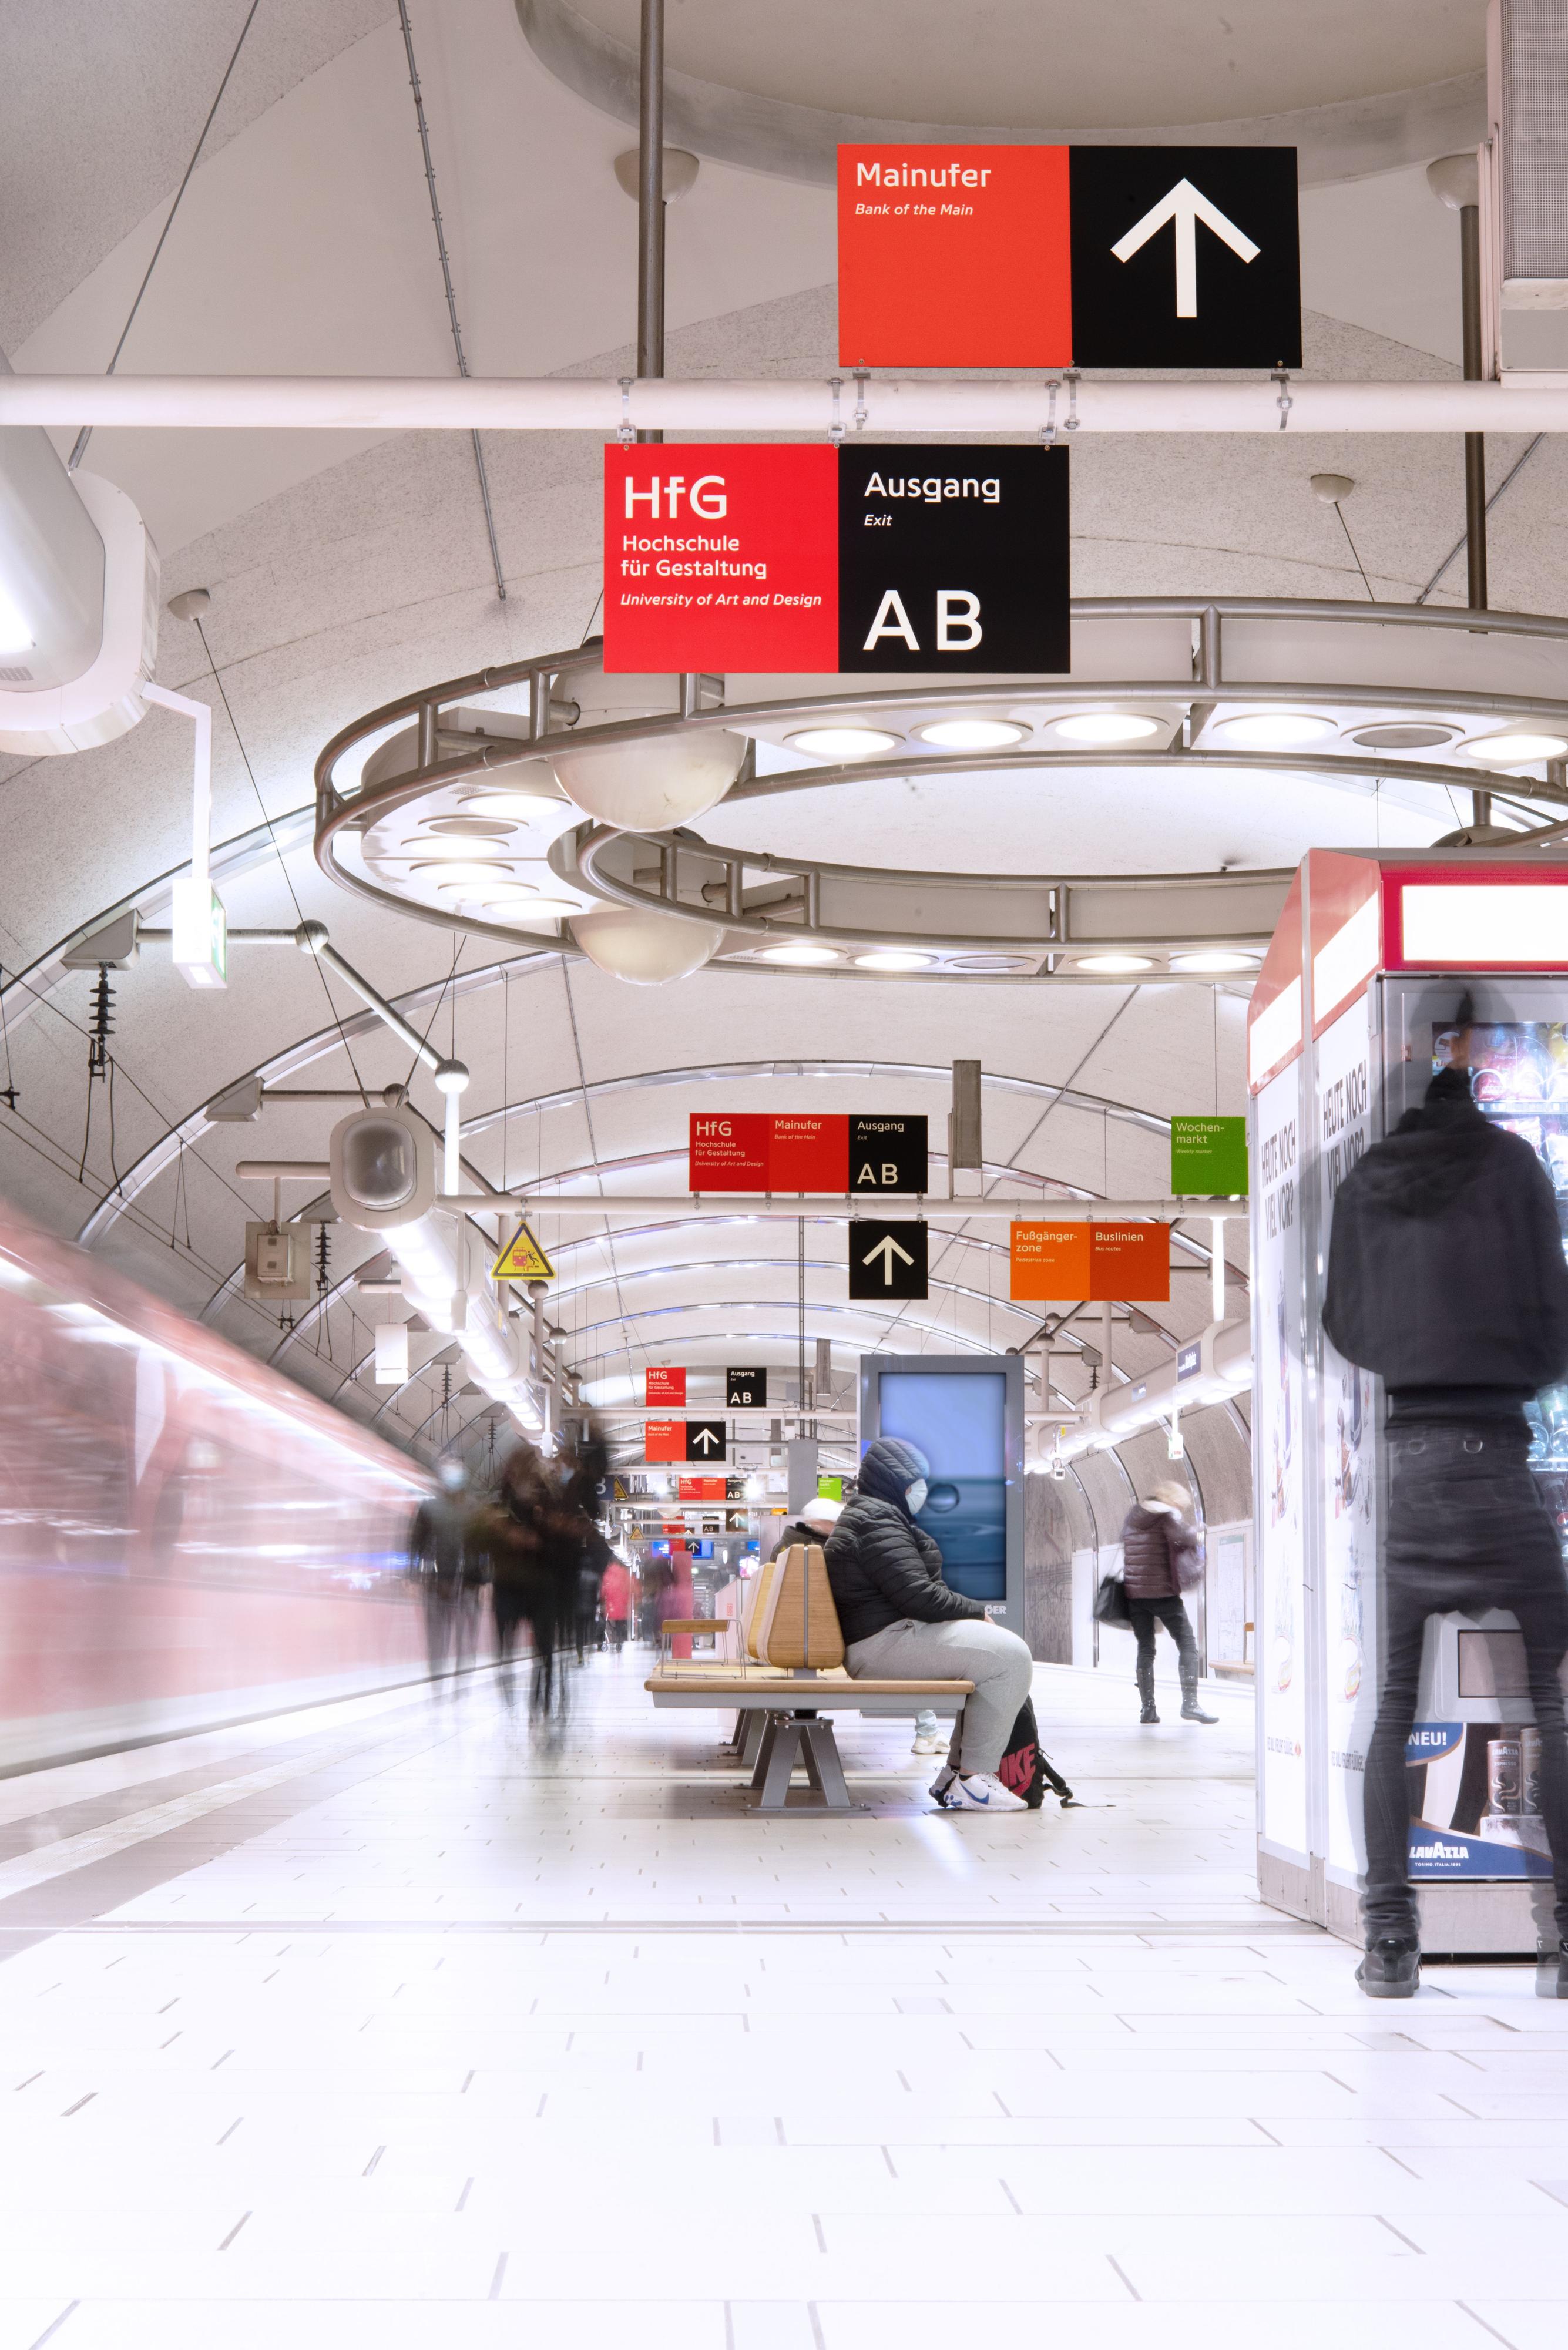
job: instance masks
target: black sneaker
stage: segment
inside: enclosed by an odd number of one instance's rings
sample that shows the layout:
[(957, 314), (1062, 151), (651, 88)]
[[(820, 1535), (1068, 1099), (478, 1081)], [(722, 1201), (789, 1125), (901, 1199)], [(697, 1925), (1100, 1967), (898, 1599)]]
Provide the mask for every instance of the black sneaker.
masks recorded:
[(1414, 1998), (1419, 1986), (1420, 1951), (1418, 1942), (1410, 1939), (1381, 1937), (1369, 1945), (1356, 1970), (1356, 1980), (1367, 1996), (1375, 1998)]

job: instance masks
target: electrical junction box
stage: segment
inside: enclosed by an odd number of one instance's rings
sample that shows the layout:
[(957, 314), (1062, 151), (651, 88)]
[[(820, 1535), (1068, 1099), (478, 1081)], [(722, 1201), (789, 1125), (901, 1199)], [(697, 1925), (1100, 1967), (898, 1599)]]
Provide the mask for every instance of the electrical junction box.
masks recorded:
[(245, 1228), (244, 1295), (255, 1299), (275, 1302), (308, 1299), (316, 1294), (316, 1275), (313, 1263), (315, 1223), (296, 1223), (275, 1226), (270, 1222), (250, 1222)]

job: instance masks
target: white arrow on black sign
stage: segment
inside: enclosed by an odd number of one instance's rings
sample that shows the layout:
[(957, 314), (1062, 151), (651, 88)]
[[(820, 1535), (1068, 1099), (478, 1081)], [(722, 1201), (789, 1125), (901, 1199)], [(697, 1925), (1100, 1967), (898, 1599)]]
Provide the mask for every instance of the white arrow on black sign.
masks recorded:
[(1201, 222), (1247, 265), (1259, 255), (1261, 248), (1184, 176), (1110, 249), (1118, 260), (1126, 264), (1168, 223), (1174, 223), (1176, 255), (1176, 317), (1189, 318), (1198, 317), (1196, 225)]
[(884, 1284), (890, 1286), (894, 1277), (894, 1262), (895, 1255), (908, 1266), (914, 1263), (913, 1257), (893, 1239), (892, 1234), (888, 1234), (860, 1260), (865, 1265), (871, 1265), (879, 1257), (882, 1261)]
[(707, 1457), (714, 1451), (722, 1448), (722, 1440), (717, 1439), (711, 1429), (701, 1427), (692, 1439), (693, 1448), (700, 1449)]

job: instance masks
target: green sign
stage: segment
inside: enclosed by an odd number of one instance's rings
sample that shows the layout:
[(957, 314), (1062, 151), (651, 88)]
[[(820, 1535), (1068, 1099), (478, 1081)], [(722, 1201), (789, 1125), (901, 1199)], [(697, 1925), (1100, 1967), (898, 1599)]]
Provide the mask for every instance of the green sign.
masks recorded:
[(1170, 1191), (1173, 1196), (1231, 1196), (1247, 1194), (1249, 1188), (1246, 1120), (1244, 1117), (1173, 1117), (1170, 1133)]
[(841, 1475), (819, 1474), (816, 1482), (818, 1497), (842, 1502), (843, 1497), (843, 1479)]

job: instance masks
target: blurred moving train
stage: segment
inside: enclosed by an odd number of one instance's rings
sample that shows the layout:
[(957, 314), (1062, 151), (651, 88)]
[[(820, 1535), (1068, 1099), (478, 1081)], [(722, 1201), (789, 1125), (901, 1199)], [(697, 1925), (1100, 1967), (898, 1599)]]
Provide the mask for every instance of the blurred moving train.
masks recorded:
[(430, 1482), (412, 1461), (131, 1282), (0, 1203), (0, 1773), (416, 1679), (424, 1674), (423, 1625), (404, 1573), (409, 1521)]

